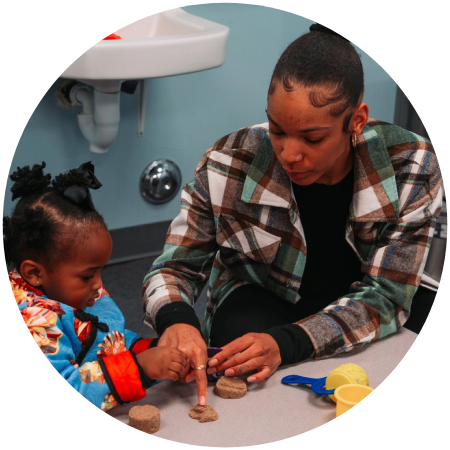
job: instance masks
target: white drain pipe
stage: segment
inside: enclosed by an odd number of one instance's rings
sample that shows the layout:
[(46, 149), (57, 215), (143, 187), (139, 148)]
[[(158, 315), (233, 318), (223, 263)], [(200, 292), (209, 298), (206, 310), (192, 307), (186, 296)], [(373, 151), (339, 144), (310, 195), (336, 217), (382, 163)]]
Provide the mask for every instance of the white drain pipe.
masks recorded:
[(95, 153), (104, 153), (108, 151), (108, 148), (117, 136), (120, 118), (120, 89), (113, 92), (103, 92), (94, 87), (93, 91), (87, 86), (83, 84), (77, 84), (70, 90), (70, 98), (73, 104), (78, 104), (82, 106), (82, 110), (78, 115), (78, 121), (81, 131), (84, 136), (90, 143), (90, 150)]

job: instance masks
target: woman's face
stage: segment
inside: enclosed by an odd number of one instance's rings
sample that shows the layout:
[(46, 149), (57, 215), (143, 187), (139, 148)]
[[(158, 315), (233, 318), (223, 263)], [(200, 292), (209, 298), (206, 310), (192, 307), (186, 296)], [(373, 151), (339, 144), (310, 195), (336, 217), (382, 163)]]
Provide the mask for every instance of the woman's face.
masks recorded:
[[(319, 108), (312, 105), (309, 99), (310, 88), (306, 88), (299, 84), (291, 91), (286, 91), (279, 82), (275, 82), (274, 89), (268, 97), (267, 115), (269, 122), (269, 132), (272, 145), (279, 161), (287, 173), (292, 182), (301, 185), (309, 185), (313, 183), (321, 183), (329, 185), (335, 184), (344, 178), (353, 166), (353, 159), (351, 143), (351, 134), (345, 132), (343, 128), (343, 122), (351, 110), (347, 110), (336, 118), (329, 113), (332, 105)], [(353, 134), (359, 134), (367, 121), (368, 113), (367, 105), (361, 103), (356, 109), (350, 121), (349, 129), (354, 130)]]

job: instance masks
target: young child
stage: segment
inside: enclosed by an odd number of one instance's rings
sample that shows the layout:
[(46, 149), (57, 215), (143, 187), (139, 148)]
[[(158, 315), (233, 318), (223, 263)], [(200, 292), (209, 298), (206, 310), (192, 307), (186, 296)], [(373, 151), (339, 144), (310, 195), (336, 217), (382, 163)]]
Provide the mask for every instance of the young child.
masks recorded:
[(87, 163), (52, 180), (50, 175), (43, 173), (45, 162), (41, 165), (24, 166), (11, 175), (13, 200), (20, 198), (10, 218), (3, 218), (5, 255), (7, 261), (16, 267), (9, 275), (12, 289), (20, 311), (30, 332), (42, 351), (60, 374), (77, 390), (95, 405), (106, 411), (118, 404), (139, 400), (146, 395), (146, 389), (158, 379), (178, 380), (184, 377), (190, 368), (185, 354), (172, 347), (156, 347), (155, 339), (144, 339), (124, 328), (124, 317), (103, 286), (100, 273), (111, 255), (112, 240), (102, 217), (94, 208), (89, 189), (97, 189), (102, 186), (95, 176), (93, 164)]

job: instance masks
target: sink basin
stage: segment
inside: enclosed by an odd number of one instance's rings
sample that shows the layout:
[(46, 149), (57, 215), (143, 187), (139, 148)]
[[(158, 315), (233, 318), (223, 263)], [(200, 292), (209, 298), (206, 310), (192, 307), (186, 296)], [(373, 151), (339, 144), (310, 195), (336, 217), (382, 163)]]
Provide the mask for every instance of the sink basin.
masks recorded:
[[(138, 136), (142, 137), (144, 129), (148, 79), (182, 74), (210, 69), (220, 66), (224, 61), (229, 28), (188, 13), (180, 7), (144, 18), (114, 32), (120, 39), (102, 40), (89, 49), (61, 74), (62, 81), (59, 88), (63, 98), (72, 106), (81, 105), (82, 109), (78, 116), (78, 123), (82, 133), (89, 142), (91, 151), (97, 153), (105, 153), (117, 135), (120, 116), (120, 94), (122, 82), (130, 80), (138, 80)], [(67, 79), (76, 81), (67, 83)]]
[(60, 77), (81, 80), (124, 80), (143, 79), (176, 75), (209, 69), (220, 66), (224, 62), (226, 45), (229, 29), (225, 26), (213, 22), (188, 13), (178, 8), (144, 18), (114, 32), (122, 39), (103, 40), (94, 45), (76, 60)]

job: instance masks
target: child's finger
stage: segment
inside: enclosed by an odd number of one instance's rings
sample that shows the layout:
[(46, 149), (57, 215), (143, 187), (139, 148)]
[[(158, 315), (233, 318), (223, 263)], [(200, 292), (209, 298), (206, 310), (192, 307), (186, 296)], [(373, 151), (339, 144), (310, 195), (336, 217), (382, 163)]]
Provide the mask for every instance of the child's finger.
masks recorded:
[(178, 349), (171, 349), (172, 362), (173, 361), (177, 362), (181, 365), (187, 367), (189, 367), (189, 360), (186, 355), (182, 352), (177, 350)]

